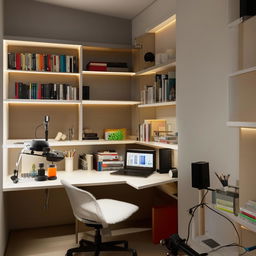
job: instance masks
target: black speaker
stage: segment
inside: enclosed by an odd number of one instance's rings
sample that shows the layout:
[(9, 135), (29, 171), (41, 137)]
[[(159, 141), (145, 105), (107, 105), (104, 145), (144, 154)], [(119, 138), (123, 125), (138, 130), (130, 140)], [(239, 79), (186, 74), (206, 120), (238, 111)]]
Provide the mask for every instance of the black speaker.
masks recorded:
[(209, 164), (210, 163), (201, 161), (202, 162), (195, 162), (191, 164), (192, 170), (192, 187), (200, 189), (205, 189), (209, 187), (210, 186), (209, 171)]
[(240, 0), (240, 17), (252, 16), (256, 15), (256, 1), (254, 0)]
[(172, 149), (159, 149), (159, 168), (158, 172), (161, 173), (168, 173), (169, 171), (172, 167), (171, 150)]

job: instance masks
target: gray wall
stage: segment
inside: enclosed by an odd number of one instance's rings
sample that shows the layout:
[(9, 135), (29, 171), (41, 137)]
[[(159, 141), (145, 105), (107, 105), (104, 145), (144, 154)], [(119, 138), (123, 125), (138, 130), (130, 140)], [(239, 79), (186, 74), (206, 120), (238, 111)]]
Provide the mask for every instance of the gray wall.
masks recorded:
[[(211, 186), (216, 188), (220, 186), (213, 172), (223, 172), (230, 173), (232, 178), (231, 183), (235, 184), (238, 174), (238, 167), (237, 163), (238, 155), (236, 144), (238, 141), (235, 129), (226, 127), (226, 123), (228, 116), (228, 78), (229, 68), (228, 21), (228, 11), (227, 0), (177, 0), (177, 46), (176, 51), (177, 70), (176, 74), (177, 84), (177, 113), (179, 133), (179, 154), (178, 152), (179, 180), (178, 192), (179, 198), (179, 232), (183, 238), (187, 236), (187, 226), (189, 218), (188, 209), (199, 202), (199, 192), (191, 187), (191, 162), (200, 161), (208, 161), (210, 165)], [(228, 222), (215, 214), (211, 214), (207, 213), (206, 224), (206, 229), (210, 235), (224, 244), (232, 239), (235, 233)]]
[(46, 4), (31, 0), (4, 0), (4, 35), (9, 36), (32, 37), (73, 41), (82, 42), (80, 41), (120, 44), (130, 44), (131, 40), (131, 22), (130, 20), (101, 15), (82, 11)]
[[(2, 167), (2, 146), (0, 146), (0, 255), (4, 255), (4, 251), (6, 246), (7, 236), (6, 221), (5, 217), (4, 196), (2, 190), (2, 174), (3, 176)], [(3, 49), (2, 38), (3, 40), (3, 0), (0, 0), (0, 89), (1, 87), (0, 94), (0, 101), (2, 102), (3, 98), (2, 94), (3, 78), (3, 59), (2, 55)], [(2, 124), (3, 122), (2, 104), (0, 104), (0, 123)], [(0, 127), (0, 145), (2, 145), (3, 136), (2, 135), (2, 125)]]

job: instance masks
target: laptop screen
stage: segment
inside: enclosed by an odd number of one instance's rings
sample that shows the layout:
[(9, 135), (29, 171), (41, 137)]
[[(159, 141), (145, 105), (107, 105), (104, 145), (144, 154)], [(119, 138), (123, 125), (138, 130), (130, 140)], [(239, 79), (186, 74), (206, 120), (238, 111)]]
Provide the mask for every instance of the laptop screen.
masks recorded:
[(142, 169), (155, 170), (155, 151), (153, 150), (132, 149), (131, 149), (126, 151), (126, 168), (138, 169)]

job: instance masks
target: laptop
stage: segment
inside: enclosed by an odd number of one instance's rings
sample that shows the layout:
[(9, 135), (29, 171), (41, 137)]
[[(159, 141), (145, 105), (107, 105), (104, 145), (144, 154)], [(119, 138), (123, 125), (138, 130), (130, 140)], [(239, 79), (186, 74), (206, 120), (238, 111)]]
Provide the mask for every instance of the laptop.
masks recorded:
[(127, 149), (125, 155), (125, 164), (124, 168), (114, 172), (111, 172), (112, 175), (125, 175), (129, 176), (146, 177), (150, 176), (156, 169), (156, 159), (155, 150), (135, 149)]

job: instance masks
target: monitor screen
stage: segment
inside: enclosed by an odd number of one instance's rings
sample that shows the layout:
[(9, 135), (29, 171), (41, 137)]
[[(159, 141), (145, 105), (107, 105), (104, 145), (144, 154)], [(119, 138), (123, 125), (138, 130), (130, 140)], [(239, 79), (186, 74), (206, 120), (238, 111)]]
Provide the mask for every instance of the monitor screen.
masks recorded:
[(154, 166), (154, 156), (153, 152), (148, 153), (144, 152), (127, 152), (126, 159), (126, 166), (133, 167), (137, 167), (153, 168)]

